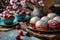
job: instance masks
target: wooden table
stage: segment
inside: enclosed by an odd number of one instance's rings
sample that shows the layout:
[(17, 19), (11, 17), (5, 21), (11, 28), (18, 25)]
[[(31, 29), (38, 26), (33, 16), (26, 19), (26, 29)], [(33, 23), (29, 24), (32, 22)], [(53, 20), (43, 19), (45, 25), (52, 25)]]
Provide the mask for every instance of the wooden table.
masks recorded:
[(28, 31), (34, 36), (39, 38), (40, 37), (47, 38), (49, 40), (59, 40), (60, 34), (60, 33), (52, 34), (39, 34), (30, 30), (26, 28), (26, 24), (24, 23), (21, 24), (22, 29), (26, 29), (24, 30)]
[[(26, 31), (28, 31), (34, 36), (40, 38), (45, 38), (49, 40), (58, 40), (59, 36), (60, 38), (60, 33), (52, 34), (40, 34), (32, 31), (26, 28), (27, 24), (26, 26), (26, 23), (20, 22), (21, 28)], [(6, 32), (5, 32), (6, 34), (9, 30)], [(1, 31), (0, 33), (2, 33)], [(11, 29), (10, 28), (10, 30), (11, 30)], [(13, 30), (14, 30), (14, 29), (13, 28)], [(0, 35), (0, 37), (1, 37), (1, 36)]]

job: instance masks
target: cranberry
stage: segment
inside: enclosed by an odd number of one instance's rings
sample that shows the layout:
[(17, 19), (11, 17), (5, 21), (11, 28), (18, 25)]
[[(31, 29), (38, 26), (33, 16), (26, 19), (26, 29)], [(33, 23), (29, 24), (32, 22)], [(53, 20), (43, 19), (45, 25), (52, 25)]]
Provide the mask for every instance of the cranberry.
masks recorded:
[(8, 18), (8, 16), (7, 15), (3, 15), (3, 18)]
[(18, 8), (17, 13), (20, 13), (22, 11), (19, 9)]
[(20, 35), (18, 34), (14, 37), (16, 37), (16, 40), (20, 39)]
[(20, 25), (16, 25), (15, 27), (16, 29), (20, 29), (21, 28)]
[(21, 10), (23, 11), (20, 13), (24, 14), (25, 12), (25, 10)]
[(12, 18), (13, 16), (12, 15), (8, 15), (8, 18)]
[(23, 35), (23, 31), (19, 31), (18, 33), (19, 35)]

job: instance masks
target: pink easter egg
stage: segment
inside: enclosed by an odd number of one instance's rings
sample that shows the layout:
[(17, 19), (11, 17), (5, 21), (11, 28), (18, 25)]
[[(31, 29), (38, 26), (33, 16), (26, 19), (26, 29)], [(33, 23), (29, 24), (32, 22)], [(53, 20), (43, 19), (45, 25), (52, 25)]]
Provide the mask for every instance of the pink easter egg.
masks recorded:
[(40, 19), (41, 20), (48, 22), (50, 19), (49, 17), (45, 16)]
[(54, 20), (49, 20), (48, 23), (50, 28), (55, 29), (59, 28), (59, 24), (58, 21)]

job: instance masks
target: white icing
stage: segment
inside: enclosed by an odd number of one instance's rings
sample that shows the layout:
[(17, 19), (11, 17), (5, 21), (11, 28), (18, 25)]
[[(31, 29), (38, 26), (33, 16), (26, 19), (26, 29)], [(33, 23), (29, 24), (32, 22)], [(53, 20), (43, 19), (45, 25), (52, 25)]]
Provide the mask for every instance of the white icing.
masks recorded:
[(50, 18), (45, 16), (40, 19), (47, 22), (49, 19), (50, 21)]
[(49, 20), (48, 23), (54, 23), (52, 24), (56, 23), (54, 24), (59, 23), (55, 20)]
[(36, 26), (40, 26), (45, 27), (47, 26), (47, 22), (43, 21), (37, 21), (36, 24)]
[(49, 13), (47, 16), (50, 18), (51, 17), (56, 16), (56, 13)]
[(31, 23), (35, 23), (41, 18), (37, 17), (32, 17), (30, 20)]
[(60, 16), (56, 16), (56, 17), (52, 19), (55, 20), (59, 22), (60, 22)]

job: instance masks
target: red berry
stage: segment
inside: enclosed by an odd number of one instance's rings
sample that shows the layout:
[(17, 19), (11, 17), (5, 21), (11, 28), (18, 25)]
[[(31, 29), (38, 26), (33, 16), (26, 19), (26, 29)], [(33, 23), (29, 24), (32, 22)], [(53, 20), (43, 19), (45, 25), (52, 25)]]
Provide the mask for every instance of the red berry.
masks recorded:
[(23, 11), (20, 13), (24, 14), (25, 12), (25, 10), (21, 10)]
[(8, 18), (12, 18), (13, 16), (12, 15), (8, 15)]
[(3, 15), (3, 18), (8, 18), (7, 15)]
[(20, 25), (16, 25), (15, 27), (16, 29), (20, 29)]
[(22, 11), (19, 9), (18, 8), (17, 13), (20, 13)]
[(18, 34), (14, 37), (16, 37), (16, 39), (20, 39), (20, 35)]
[(19, 31), (18, 33), (19, 35), (23, 35), (23, 31)]

